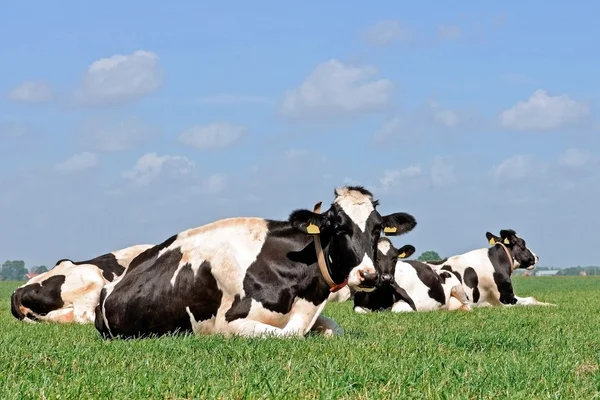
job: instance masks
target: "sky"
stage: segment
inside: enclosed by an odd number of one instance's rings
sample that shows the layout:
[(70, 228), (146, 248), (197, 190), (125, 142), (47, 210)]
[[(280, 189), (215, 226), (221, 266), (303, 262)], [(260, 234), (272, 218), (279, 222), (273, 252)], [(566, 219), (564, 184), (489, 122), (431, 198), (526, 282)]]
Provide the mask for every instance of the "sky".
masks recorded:
[(433, 249), (444, 257), (488, 246), (484, 233), (513, 228), (540, 258), (539, 266), (597, 265), (600, 181), (600, 124), (598, 118), (600, 54), (597, 50), (599, 3), (593, 1), (563, 2), (438, 1), (361, 3), (309, 1), (290, 3), (279, 1), (121, 1), (107, 0), (100, 2), (62, 1), (59, 8), (54, 2), (2, 2), (0, 14), (0, 260), (24, 259), (27, 266), (52, 265), (60, 258), (87, 259), (134, 244), (156, 244), (181, 231), (225, 217), (246, 216), (285, 219), (293, 209), (331, 204), (335, 186), (362, 184), (380, 200), (380, 213), (411, 212), (419, 225), (410, 233), (392, 240), (396, 245), (413, 244), (419, 253)]

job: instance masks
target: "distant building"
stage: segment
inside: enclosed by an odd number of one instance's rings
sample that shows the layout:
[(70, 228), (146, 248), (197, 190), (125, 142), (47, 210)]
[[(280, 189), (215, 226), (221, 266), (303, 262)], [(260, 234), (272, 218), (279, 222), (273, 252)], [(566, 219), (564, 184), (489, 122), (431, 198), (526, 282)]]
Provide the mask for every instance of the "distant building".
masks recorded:
[(543, 271), (539, 271), (535, 272), (535, 276), (552, 276), (556, 275), (559, 271), (560, 270), (541, 270)]
[(31, 272), (27, 274), (26, 273), (26, 277), (29, 279), (30, 279), (40, 274)]
[(579, 272), (579, 276), (587, 276), (587, 275), (586, 271), (583, 271), (583, 270)]

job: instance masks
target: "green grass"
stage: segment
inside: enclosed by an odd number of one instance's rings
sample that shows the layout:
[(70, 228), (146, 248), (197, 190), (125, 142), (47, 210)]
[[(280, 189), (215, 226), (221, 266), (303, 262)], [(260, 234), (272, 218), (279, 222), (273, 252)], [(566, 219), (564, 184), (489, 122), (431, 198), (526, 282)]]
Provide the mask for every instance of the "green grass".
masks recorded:
[(486, 308), (467, 313), (443, 312), (357, 315), (351, 312), (351, 302), (328, 304), (324, 314), (333, 318), (345, 328), (345, 336), (330, 339), (314, 336), (301, 339), (252, 339), (190, 336), (128, 341), (102, 341), (93, 326), (33, 325), (19, 322), (10, 315), (9, 296), (16, 283), (0, 283), (0, 399), (48, 398), (75, 399), (104, 398), (108, 399), (269, 398), (292, 399), (340, 398), (377, 399), (583, 399), (600, 398), (600, 277), (514, 278), (517, 294), (555, 303), (559, 307)]

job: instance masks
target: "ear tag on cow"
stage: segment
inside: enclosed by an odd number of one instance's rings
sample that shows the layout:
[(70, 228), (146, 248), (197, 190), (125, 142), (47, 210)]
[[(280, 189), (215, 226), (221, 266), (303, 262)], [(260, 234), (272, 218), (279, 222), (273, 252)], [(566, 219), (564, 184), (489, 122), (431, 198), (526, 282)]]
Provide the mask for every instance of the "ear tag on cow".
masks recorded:
[(397, 232), (397, 227), (385, 227), (384, 229), (384, 233), (393, 233)]
[(398, 258), (405, 258), (407, 256), (405, 252), (404, 252), (400, 254), (399, 253)]
[(504, 244), (510, 244), (510, 241), (509, 240), (505, 238), (504, 240)]
[(491, 245), (495, 245), (496, 243), (495, 239), (493, 237), (489, 239), (490, 246)]
[(313, 225), (312, 223), (307, 226), (307, 232), (310, 234), (319, 234), (320, 232), (319, 228), (314, 224)]

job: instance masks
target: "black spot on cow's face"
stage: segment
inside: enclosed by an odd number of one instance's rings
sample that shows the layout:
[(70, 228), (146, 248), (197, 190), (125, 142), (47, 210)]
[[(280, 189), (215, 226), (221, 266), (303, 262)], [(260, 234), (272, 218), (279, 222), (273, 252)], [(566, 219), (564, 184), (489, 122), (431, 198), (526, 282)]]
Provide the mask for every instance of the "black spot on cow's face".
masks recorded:
[(317, 227), (323, 240), (327, 245), (326, 255), (331, 263), (332, 274), (346, 278), (354, 268), (359, 267), (360, 272), (365, 271), (368, 276), (364, 276), (357, 289), (371, 289), (377, 284), (378, 276), (375, 269), (376, 255), (376, 247), (382, 233), (388, 235), (400, 235), (410, 231), (417, 225), (414, 216), (404, 213), (398, 213), (382, 216), (376, 209), (378, 203), (369, 191), (359, 186), (338, 188), (335, 192), (336, 198), (329, 209), (322, 214), (317, 214), (307, 210), (296, 210), (290, 216), (289, 220), (294, 227), (308, 233)]
[(500, 238), (488, 232), (485, 234), (490, 243), (495, 242), (503, 243), (510, 251), (515, 261), (518, 268), (533, 269), (535, 265), (540, 260), (527, 246), (525, 240), (519, 237), (513, 229), (504, 229), (500, 231)]

